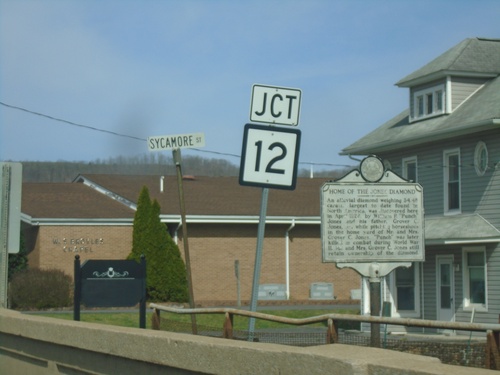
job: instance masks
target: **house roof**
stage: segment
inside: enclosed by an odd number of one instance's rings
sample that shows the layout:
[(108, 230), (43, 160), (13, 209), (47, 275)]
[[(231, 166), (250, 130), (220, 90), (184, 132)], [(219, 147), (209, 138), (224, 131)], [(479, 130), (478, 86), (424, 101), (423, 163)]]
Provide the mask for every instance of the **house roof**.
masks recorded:
[[(237, 177), (189, 177), (185, 176), (183, 180), (183, 191), (187, 215), (220, 216), (259, 216), (262, 192), (260, 188), (241, 186)], [(74, 182), (80, 182), (110, 191), (131, 202), (136, 203), (142, 187), (147, 185), (151, 198), (159, 201), (162, 215), (180, 215), (179, 190), (176, 176), (163, 176), (163, 193), (160, 189), (162, 176), (99, 175), (95, 174), (92, 175), (79, 175)], [(297, 178), (296, 190), (269, 189), (267, 216), (320, 217), (320, 187), (328, 180), (325, 178)]]
[(103, 220), (107, 221), (121, 219), (132, 220), (134, 216), (134, 210), (131, 209), (83, 184), (61, 183), (23, 183), (22, 194), (21, 210), (24, 220), (29, 222), (34, 221), (38, 222), (46, 220), (51, 221), (61, 219), (67, 222), (74, 221)]
[(425, 224), (425, 232), (426, 244), (462, 244), (496, 242), (500, 242), (500, 231), (497, 229), (481, 216), (477, 214), (461, 214), (463, 215), (445, 216), (436, 216), (426, 217)]
[(500, 74), (500, 39), (474, 38), (470, 38), (464, 40), (424, 66), (400, 80), (395, 84), (401, 87), (408, 87), (427, 82), (450, 75), (465, 75), (469, 76), (473, 75), (490, 77), (494, 77)]
[(410, 123), (409, 118), (409, 110), (404, 111), (376, 129), (342, 150), (340, 155), (360, 155), (375, 154), (386, 151), (395, 150), (452, 137), (493, 129), (500, 129), (500, 100), (500, 76), (489, 81), (477, 92), (449, 115), (444, 115)]

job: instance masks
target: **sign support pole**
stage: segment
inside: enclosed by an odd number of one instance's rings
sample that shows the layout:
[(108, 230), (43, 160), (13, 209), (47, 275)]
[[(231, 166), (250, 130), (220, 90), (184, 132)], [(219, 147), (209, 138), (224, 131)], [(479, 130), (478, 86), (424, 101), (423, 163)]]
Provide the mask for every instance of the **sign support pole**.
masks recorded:
[(0, 307), (7, 308), (8, 302), (7, 294), (8, 276), (8, 236), (9, 232), (8, 228), (9, 210), (9, 195), (10, 183), (11, 169), (9, 165), (4, 165), (0, 171), (2, 178), (0, 189), (0, 245)]
[[(261, 205), (258, 228), (257, 243), (254, 270), (251, 301), (250, 307), (250, 311), (256, 312), (257, 308), (258, 292), (259, 287), (260, 271), (262, 259), (262, 252), (265, 228), (266, 215), (267, 209), (269, 190), (268, 188), (263, 188), (262, 191), (261, 201)], [(255, 324), (255, 318), (249, 318), (249, 337), (248, 341), (253, 341), (254, 336)]]
[[(370, 276), (369, 280), (370, 288), (370, 315), (376, 317), (380, 317), (380, 310), (381, 306), (380, 302), (381, 298), (381, 283), (379, 266), (375, 263), (370, 266)], [(371, 323), (371, 347), (380, 347), (380, 323)]]
[[(193, 286), (192, 279), (190, 258), (188, 240), (187, 230), (186, 215), (182, 177), (181, 162), (181, 156), (180, 149), (174, 149), (172, 152), (175, 165), (176, 165), (180, 205), (182, 225), (183, 241), (186, 265), (188, 283), (189, 295), (189, 300), (190, 308), (195, 308)], [(191, 313), (192, 333), (197, 334), (196, 315)]]

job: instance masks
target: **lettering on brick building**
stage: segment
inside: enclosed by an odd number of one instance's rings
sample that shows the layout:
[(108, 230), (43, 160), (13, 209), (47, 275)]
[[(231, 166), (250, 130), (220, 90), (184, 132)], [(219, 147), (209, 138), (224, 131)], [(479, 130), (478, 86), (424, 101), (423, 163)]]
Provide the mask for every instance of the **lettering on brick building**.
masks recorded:
[(52, 239), (52, 243), (57, 246), (62, 248), (62, 252), (75, 253), (92, 253), (96, 247), (104, 244), (104, 238), (86, 238), (82, 237), (78, 238), (63, 238), (61, 239), (56, 237)]

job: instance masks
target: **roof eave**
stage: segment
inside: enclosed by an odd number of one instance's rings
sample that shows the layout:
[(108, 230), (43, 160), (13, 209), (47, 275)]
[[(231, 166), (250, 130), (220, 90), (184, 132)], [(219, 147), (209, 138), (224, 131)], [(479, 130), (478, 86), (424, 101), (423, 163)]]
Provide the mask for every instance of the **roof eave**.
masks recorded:
[(87, 226), (92, 226), (96, 225), (103, 226), (128, 226), (133, 225), (133, 218), (41, 218), (33, 217), (29, 215), (21, 213), (21, 221), (32, 226), (72, 226), (76, 225)]
[(448, 138), (451, 136), (459, 136), (493, 129), (500, 126), (500, 118), (495, 118), (467, 124), (439, 131), (433, 132), (417, 138), (390, 140), (376, 144), (355, 148), (349, 148), (342, 151), (338, 154), (342, 156), (357, 155), (366, 155), (371, 153), (375, 154), (379, 152), (385, 152), (417, 145), (432, 141), (436, 141)]
[(425, 239), (425, 245), (464, 245), (468, 244), (470, 245), (475, 244), (498, 243), (500, 242), (500, 237), (493, 237), (489, 238), (481, 238), (469, 239), (471, 238), (463, 239)]
[(401, 87), (412, 87), (438, 80), (444, 78), (448, 76), (458, 77), (479, 78), (495, 78), (500, 74), (497, 72), (481, 72), (461, 71), (445, 70), (435, 72), (425, 75), (406, 80), (404, 79), (399, 81), (395, 83), (396, 86)]
[[(260, 219), (258, 215), (242, 215), (238, 216), (228, 215), (186, 215), (186, 223), (207, 224), (258, 224)], [(289, 224), (293, 223), (298, 224), (308, 224), (319, 225), (321, 222), (320, 216), (266, 216), (266, 224)], [(173, 222), (181, 223), (181, 215), (160, 215), (161, 221), (166, 223)]]

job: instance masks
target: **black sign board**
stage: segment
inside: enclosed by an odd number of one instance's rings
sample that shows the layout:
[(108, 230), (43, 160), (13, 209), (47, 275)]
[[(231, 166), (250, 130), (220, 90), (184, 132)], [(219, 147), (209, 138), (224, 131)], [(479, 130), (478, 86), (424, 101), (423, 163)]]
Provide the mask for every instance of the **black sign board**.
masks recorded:
[(87, 260), (80, 267), (80, 260), (78, 254), (75, 258), (75, 280), (74, 303), (74, 320), (80, 320), (80, 304), (84, 304), (87, 307), (132, 307), (140, 303), (140, 327), (145, 328), (146, 272), (146, 266), (144, 257), (142, 257), (140, 264), (132, 260)]

